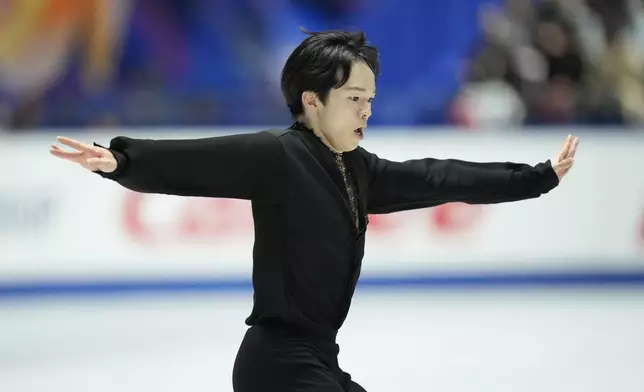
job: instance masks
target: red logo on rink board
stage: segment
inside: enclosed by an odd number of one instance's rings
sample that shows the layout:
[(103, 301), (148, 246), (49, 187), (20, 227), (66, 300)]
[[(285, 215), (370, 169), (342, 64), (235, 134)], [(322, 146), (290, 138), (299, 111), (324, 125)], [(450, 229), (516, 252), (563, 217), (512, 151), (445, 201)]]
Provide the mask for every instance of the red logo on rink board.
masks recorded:
[(484, 206), (480, 205), (470, 205), (463, 203), (449, 203), (431, 208), (422, 209), (414, 211), (406, 211), (392, 214), (376, 215), (370, 215), (369, 233), (377, 236), (389, 235), (398, 230), (403, 230), (410, 225), (415, 225), (416, 217), (421, 217), (421, 224), (417, 230), (427, 231), (427, 235), (431, 235), (436, 233), (457, 235), (465, 232), (473, 228), (482, 218)]
[[(126, 233), (138, 240), (145, 242), (171, 242), (191, 240), (198, 240), (229, 239), (234, 236), (243, 237), (253, 236), (253, 224), (250, 203), (241, 200), (196, 198), (185, 198), (172, 200), (166, 196), (150, 195), (132, 192), (127, 192), (124, 203), (123, 218)], [(164, 213), (167, 209), (172, 209), (171, 213)]]
[[(163, 195), (154, 195), (132, 192), (127, 192), (124, 200), (123, 217), (124, 230), (128, 236), (142, 243), (163, 243), (204, 241), (208, 242), (237, 240), (250, 241), (254, 234), (250, 202), (232, 199), (182, 198)], [(438, 234), (459, 236), (468, 233), (481, 219), (483, 206), (460, 203), (448, 203), (437, 207), (379, 215), (371, 215), (367, 235), (385, 237), (414, 230), (420, 236), (432, 236)]]
[(395, 215), (387, 214), (381, 215), (370, 215), (369, 220), (368, 231), (371, 233), (387, 233), (391, 231), (391, 230), (395, 230), (398, 225), (397, 222), (398, 220)]
[(434, 208), (430, 223), (432, 227), (443, 233), (460, 233), (470, 229), (477, 223), (482, 215), (483, 209), (483, 205), (471, 205), (464, 203), (449, 203)]

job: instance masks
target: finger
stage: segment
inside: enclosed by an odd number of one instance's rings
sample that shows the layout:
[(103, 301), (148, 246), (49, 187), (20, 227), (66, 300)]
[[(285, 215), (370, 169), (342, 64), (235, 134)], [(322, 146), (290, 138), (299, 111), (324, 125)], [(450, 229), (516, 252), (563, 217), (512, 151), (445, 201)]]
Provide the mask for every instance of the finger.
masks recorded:
[(71, 152), (63, 150), (61, 148), (54, 144), (53, 143), (50, 147), (51, 150), (62, 153), (67, 156), (71, 157), (76, 156), (74, 157), (79, 157), (83, 155), (85, 153), (78, 151), (71, 151)]
[(574, 137), (570, 140), (569, 144), (568, 149), (563, 157), (564, 160), (570, 158), (571, 158), (574, 151), (576, 138)]
[(564, 170), (571, 166), (573, 163), (574, 162), (572, 158), (568, 158), (563, 160), (557, 164), (553, 166), (553, 169), (558, 173), (559, 173)]
[(568, 135), (566, 139), (558, 157), (558, 158), (560, 162), (566, 158), (570, 149), (572, 140), (572, 136)]
[(52, 150), (63, 151), (59, 146), (55, 144), (51, 144), (50, 147)]
[(97, 154), (97, 150), (93, 147), (79, 141), (66, 137), (59, 136), (57, 139), (60, 143), (73, 148), (82, 152), (92, 153), (93, 154)]
[(557, 166), (557, 170), (560, 171), (568, 169), (574, 164), (574, 159), (572, 158), (567, 158), (560, 162)]
[(580, 138), (576, 137), (573, 142), (571, 149), (571, 150), (568, 155), (570, 158), (574, 158), (575, 155), (577, 151), (579, 143), (579, 139)]
[(59, 158), (67, 160), (74, 162), (80, 162), (81, 159), (82, 161), (82, 153), (78, 152), (69, 152), (58, 149), (53, 149), (53, 148), (49, 150), (51, 154)]

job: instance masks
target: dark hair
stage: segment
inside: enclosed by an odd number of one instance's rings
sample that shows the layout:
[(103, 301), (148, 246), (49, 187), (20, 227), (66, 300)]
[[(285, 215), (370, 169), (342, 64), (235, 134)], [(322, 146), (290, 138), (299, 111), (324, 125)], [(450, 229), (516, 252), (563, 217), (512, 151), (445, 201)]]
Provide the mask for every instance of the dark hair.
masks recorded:
[(379, 54), (377, 48), (367, 44), (365, 33), (361, 31), (351, 32), (340, 30), (333, 30), (321, 32), (312, 32), (302, 29), (304, 33), (309, 35), (291, 54), (287, 60), (282, 71), (281, 80), (281, 90), (292, 116), (296, 117), (303, 114), (302, 93), (306, 91), (311, 91), (316, 93), (321, 101), (325, 103), (331, 89), (341, 87), (349, 80), (352, 64), (357, 61), (362, 61), (372, 70), (377, 78), (379, 74)]

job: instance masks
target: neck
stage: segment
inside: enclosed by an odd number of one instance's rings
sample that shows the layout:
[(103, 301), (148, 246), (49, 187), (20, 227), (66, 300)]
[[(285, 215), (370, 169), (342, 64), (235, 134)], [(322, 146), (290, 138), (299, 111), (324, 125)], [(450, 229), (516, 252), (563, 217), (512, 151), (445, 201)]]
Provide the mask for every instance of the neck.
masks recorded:
[(315, 122), (310, 120), (303, 117), (297, 118), (297, 121), (302, 124), (308, 129), (324, 144), (334, 153), (342, 153), (334, 148), (326, 137), (324, 133), (321, 129)]

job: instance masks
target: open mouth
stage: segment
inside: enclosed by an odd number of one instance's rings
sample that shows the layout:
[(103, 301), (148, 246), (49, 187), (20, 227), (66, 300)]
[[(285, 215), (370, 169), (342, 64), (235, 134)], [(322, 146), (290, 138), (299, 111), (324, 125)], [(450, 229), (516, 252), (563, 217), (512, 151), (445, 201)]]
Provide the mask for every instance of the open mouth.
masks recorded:
[(357, 129), (353, 131), (359, 136), (362, 137), (364, 137), (364, 129), (362, 128), (357, 128)]

